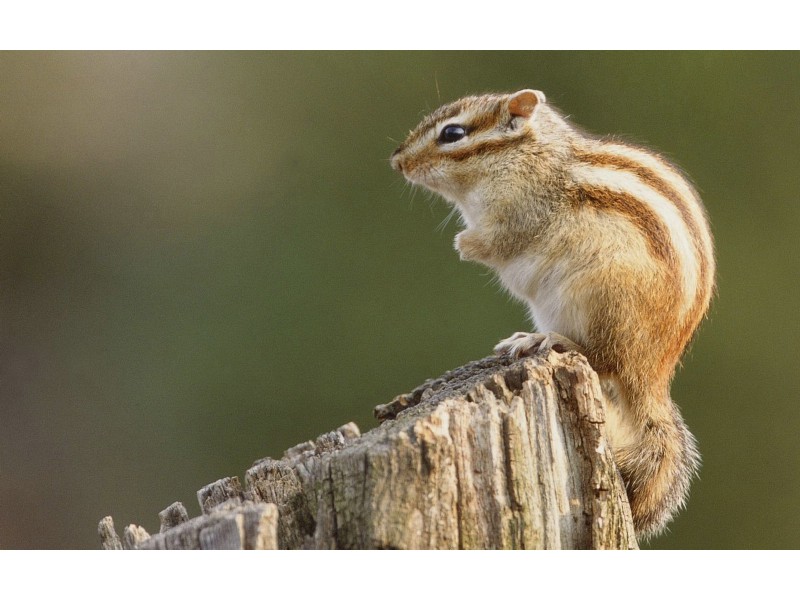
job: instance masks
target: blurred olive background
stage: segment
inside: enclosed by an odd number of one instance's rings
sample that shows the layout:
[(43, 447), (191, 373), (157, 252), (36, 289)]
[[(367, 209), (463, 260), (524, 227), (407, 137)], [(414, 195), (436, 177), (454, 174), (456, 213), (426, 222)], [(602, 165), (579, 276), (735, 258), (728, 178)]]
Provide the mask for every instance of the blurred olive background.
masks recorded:
[(650, 548), (800, 548), (800, 424), (797, 309), (800, 218), (800, 53), (447, 52), (257, 53), (2, 53), (0, 60), (0, 548), (97, 548), (96, 523), (111, 513), (119, 529), (131, 521), (157, 532), (157, 512), (178, 499), (196, 516), (195, 490), (224, 475), (242, 475), (252, 462), (353, 420), (365, 431), (375, 426), (371, 408), (445, 370), (488, 354), (497, 340), (527, 326), (524, 310), (501, 291), (483, 267), (460, 262), (452, 247), (456, 219), (441, 228), (449, 209), (422, 191), (412, 192), (387, 165), (391, 151), (426, 111), (468, 93), (537, 87), (576, 121), (592, 132), (619, 134), (662, 150), (688, 171), (701, 189), (715, 231), (719, 264), (719, 296), (672, 389), (701, 448), (705, 463), (686, 510)]

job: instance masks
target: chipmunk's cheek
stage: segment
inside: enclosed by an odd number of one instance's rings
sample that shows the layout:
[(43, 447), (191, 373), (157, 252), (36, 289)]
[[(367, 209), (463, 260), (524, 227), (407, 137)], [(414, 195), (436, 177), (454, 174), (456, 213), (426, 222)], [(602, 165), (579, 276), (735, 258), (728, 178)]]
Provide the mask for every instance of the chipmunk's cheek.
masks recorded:
[(447, 185), (448, 189), (459, 194), (467, 193), (474, 189), (480, 182), (474, 175), (475, 174), (468, 171), (459, 169), (452, 169), (448, 176)]

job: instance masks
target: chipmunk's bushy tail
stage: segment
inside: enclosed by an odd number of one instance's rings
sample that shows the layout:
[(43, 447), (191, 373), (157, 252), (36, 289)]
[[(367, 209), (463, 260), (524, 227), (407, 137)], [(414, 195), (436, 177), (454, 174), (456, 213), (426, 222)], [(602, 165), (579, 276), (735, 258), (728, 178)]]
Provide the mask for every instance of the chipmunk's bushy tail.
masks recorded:
[(677, 407), (670, 401), (670, 411), (662, 420), (649, 419), (644, 422), (639, 441), (615, 451), (615, 460), (626, 484), (635, 528), (639, 539), (645, 540), (663, 531), (667, 524), (685, 504), (691, 481), (699, 469), (700, 459), (695, 438), (688, 430)]

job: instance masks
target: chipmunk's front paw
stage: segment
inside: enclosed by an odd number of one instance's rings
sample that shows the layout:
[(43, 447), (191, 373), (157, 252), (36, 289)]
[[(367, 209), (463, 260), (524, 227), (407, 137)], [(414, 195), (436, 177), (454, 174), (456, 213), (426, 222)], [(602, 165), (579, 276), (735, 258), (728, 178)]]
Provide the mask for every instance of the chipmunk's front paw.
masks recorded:
[(494, 348), (494, 352), (499, 355), (507, 355), (516, 358), (524, 356), (530, 356), (536, 352), (547, 336), (541, 333), (525, 332), (517, 332), (510, 337), (499, 342)]
[(482, 235), (475, 230), (468, 229), (456, 234), (454, 241), (454, 246), (460, 256), (461, 260), (468, 261), (484, 262), (491, 257), (491, 250)]
[(499, 355), (507, 355), (516, 358), (532, 355), (541, 350), (546, 351), (553, 350), (560, 353), (571, 351), (584, 352), (578, 344), (559, 334), (552, 332), (545, 334), (529, 332), (518, 332), (497, 344), (494, 348), (495, 353)]

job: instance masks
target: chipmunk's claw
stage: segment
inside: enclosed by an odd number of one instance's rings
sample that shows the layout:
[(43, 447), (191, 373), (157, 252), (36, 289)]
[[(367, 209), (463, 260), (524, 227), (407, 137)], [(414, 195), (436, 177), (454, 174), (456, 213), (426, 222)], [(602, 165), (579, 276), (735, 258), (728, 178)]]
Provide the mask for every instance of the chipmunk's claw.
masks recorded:
[(518, 332), (494, 346), (494, 352), (499, 355), (507, 355), (517, 359), (526, 356), (531, 356), (540, 351), (548, 351), (552, 350), (561, 353), (572, 351), (583, 352), (582, 348), (571, 340), (557, 333), (553, 332), (546, 334), (531, 332)]

